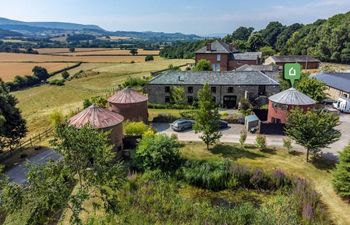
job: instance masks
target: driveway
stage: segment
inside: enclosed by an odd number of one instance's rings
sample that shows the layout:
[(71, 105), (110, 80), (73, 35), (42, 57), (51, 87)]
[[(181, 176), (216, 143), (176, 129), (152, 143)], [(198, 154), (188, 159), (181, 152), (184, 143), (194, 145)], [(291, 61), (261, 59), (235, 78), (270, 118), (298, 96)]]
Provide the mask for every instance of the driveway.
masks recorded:
[[(332, 144), (329, 148), (323, 149), (324, 153), (329, 153), (337, 156), (349, 142), (350, 140), (350, 114), (340, 114), (340, 125), (336, 128), (341, 131), (342, 135), (340, 139), (336, 142)], [(180, 141), (201, 141), (199, 134), (195, 134), (194, 130), (190, 130), (182, 132), (174, 132), (170, 127), (169, 123), (153, 123), (153, 127), (159, 132), (169, 135), (176, 134)], [(220, 141), (224, 143), (239, 143), (240, 132), (245, 126), (238, 124), (229, 124), (229, 128), (222, 131), (222, 136)], [(283, 147), (283, 138), (286, 136), (278, 135), (266, 135), (267, 145), (274, 147)], [(256, 135), (248, 133), (246, 144), (255, 144)], [(300, 151), (306, 151), (303, 147), (294, 143), (294, 149)]]
[(51, 149), (45, 149), (45, 150), (21, 163), (13, 167), (5, 172), (5, 174), (9, 177), (10, 181), (15, 182), (20, 184), (24, 184), (27, 180), (27, 176), (28, 170), (26, 166), (27, 163), (30, 163), (38, 165), (42, 165), (52, 160), (54, 161), (62, 159), (61, 155)]

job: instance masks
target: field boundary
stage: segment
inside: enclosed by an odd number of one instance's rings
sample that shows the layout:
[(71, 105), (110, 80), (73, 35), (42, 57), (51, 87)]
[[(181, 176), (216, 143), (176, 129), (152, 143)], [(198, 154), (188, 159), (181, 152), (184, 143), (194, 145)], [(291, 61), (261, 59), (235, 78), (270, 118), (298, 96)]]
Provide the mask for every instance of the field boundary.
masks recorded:
[[(165, 69), (156, 71), (150, 72), (151, 76), (154, 77), (158, 75), (163, 72), (171, 70), (172, 69), (167, 68)], [(173, 67), (175, 68), (179, 68), (187, 66), (191, 66), (194, 64), (192, 63), (187, 63), (185, 64), (180, 65), (178, 66)]]
[(79, 62), (74, 65), (61, 69), (57, 71), (55, 71), (51, 73), (50, 72), (50, 77), (51, 77), (58, 74), (63, 72), (69, 70), (79, 67), (82, 63), (83, 62)]

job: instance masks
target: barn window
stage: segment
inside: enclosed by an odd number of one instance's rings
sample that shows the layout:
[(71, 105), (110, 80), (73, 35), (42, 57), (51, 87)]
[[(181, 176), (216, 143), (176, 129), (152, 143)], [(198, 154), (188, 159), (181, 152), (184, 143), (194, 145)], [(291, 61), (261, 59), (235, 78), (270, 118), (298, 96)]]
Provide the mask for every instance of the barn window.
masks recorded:
[(233, 93), (233, 87), (228, 87), (227, 92), (229, 93)]
[(211, 91), (212, 93), (216, 93), (216, 87), (211, 87)]
[(165, 93), (170, 93), (170, 87), (169, 86), (165, 86)]
[(193, 93), (193, 87), (188, 87), (188, 93)]
[(169, 96), (165, 96), (165, 103), (170, 103), (170, 97)]

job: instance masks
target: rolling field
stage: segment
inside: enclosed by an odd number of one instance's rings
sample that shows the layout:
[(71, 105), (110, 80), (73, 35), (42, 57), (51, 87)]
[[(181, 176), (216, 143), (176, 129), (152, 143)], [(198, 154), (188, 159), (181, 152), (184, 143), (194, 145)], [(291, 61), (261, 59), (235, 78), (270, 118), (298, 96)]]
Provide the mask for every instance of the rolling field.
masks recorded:
[[(36, 49), (39, 53), (40, 54), (45, 54), (50, 55), (50, 54), (54, 55), (73, 56), (79, 56), (94, 55), (98, 56), (99, 55), (130, 55), (131, 57), (130, 50), (121, 49), (105, 48), (77, 48), (74, 53), (69, 52), (69, 48), (43, 48), (41, 49)], [(148, 50), (138, 49), (138, 54), (143, 55), (159, 55), (159, 51), (157, 50)]]
[(49, 73), (57, 71), (71, 66), (75, 64), (76, 63), (24, 63), (20, 62), (8, 63), (1, 63), (0, 61), (0, 78), (5, 81), (11, 81), (15, 78), (14, 77), (18, 75), (22, 76), (27, 75), (31, 75), (33, 67), (38, 66), (39, 66), (43, 67), (47, 69)]
[[(130, 61), (139, 62), (144, 62), (145, 58), (144, 56), (69, 56), (47, 55), (23, 54), (13, 53), (0, 53), (0, 63), (19, 62), (37, 62), (42, 63), (46, 62), (47, 63), (56, 62), (60, 63), (65, 62), (114, 62), (116, 63), (121, 62), (132, 62)], [(159, 59), (159, 57), (155, 57), (155, 61)]]
[(193, 63), (193, 60), (168, 60), (159, 58), (155, 61), (135, 63), (85, 63), (78, 67), (68, 72), (72, 74), (80, 70), (101, 72), (98, 75), (67, 81), (63, 87), (45, 85), (24, 90), (12, 93), (20, 100), (18, 105), (22, 112), (23, 117), (27, 120), (27, 124), (29, 131), (28, 137), (43, 131), (50, 126), (48, 115), (55, 110), (59, 110), (66, 114), (78, 108), (82, 108), (82, 102), (85, 98), (89, 98), (93, 96), (105, 96), (111, 94), (111, 90), (119, 84), (122, 84), (129, 76), (138, 77), (148, 76), (151, 71), (166, 69), (170, 64), (177, 65), (182, 65), (186, 63)]

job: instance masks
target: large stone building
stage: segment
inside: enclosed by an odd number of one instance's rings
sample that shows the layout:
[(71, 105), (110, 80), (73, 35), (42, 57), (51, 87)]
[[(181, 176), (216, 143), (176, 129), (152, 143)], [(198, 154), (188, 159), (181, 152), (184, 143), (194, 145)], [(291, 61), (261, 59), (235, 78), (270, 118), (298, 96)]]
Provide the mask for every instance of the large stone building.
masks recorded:
[(318, 69), (320, 65), (320, 60), (314, 58), (306, 55), (284, 55), (280, 56), (271, 56), (266, 59), (264, 63), (264, 65), (269, 65), (273, 64), (278, 65), (282, 67), (286, 64), (289, 63), (297, 63), (301, 64), (302, 68), (305, 69)]
[(320, 73), (313, 76), (314, 78), (323, 82), (327, 85), (328, 89), (326, 91), (328, 95), (331, 99), (336, 100), (341, 97), (346, 98), (350, 98), (350, 73)]
[(245, 64), (254, 65), (262, 64), (261, 63), (262, 52), (246, 52), (242, 53), (237, 50), (233, 46), (219, 40), (209, 43), (195, 52), (195, 58), (196, 64), (199, 60), (204, 59), (210, 61), (213, 71), (231, 71)]
[(162, 74), (152, 79), (147, 85), (146, 89), (150, 103), (155, 103), (162, 104), (171, 103), (171, 87), (178, 86), (184, 87), (188, 104), (193, 104), (196, 100), (198, 91), (207, 83), (210, 85), (213, 97), (216, 103), (222, 107), (227, 108), (236, 108), (240, 100), (245, 97), (250, 99), (254, 99), (260, 96), (269, 96), (279, 92), (280, 90), (279, 83), (265, 74), (259, 71), (242, 71), (220, 72), (192, 72), (170, 71)]

